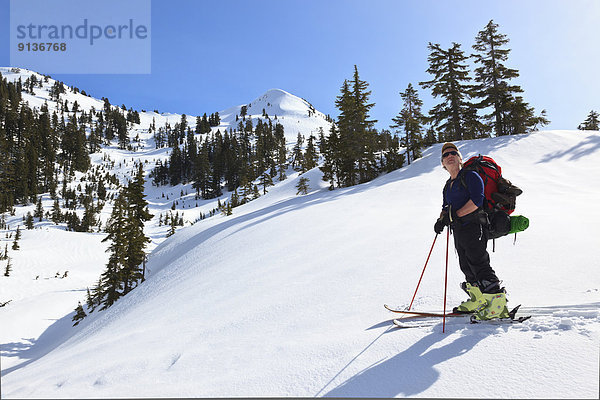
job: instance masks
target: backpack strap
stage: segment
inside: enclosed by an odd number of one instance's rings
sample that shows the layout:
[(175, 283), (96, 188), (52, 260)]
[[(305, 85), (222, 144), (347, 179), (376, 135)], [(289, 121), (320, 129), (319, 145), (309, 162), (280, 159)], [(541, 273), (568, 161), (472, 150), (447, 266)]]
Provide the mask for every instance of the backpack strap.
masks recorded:
[[(468, 189), (464, 176), (464, 174), (459, 171), (459, 176), (458, 174), (459, 181), (464, 188), (467, 189)], [(445, 196), (445, 194), (452, 180), (453, 179), (449, 178), (448, 179), (445, 184), (443, 191), (443, 195)]]

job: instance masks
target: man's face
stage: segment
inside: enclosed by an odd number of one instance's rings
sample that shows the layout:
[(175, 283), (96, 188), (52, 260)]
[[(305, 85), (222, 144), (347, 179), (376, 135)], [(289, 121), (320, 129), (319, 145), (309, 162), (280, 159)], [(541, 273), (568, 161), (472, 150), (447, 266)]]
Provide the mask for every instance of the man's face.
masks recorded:
[(457, 166), (459, 165), (461, 160), (459, 154), (455, 149), (449, 148), (443, 153), (442, 158), (442, 162), (443, 166), (447, 168), (451, 166)]

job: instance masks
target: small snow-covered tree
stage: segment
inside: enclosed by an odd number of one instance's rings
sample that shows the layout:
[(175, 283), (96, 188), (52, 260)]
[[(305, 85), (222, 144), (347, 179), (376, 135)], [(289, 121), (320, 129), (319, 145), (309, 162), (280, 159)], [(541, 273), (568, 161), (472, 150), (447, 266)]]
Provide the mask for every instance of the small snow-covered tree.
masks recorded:
[(581, 124), (579, 125), (578, 129), (583, 130), (599, 130), (600, 122), (600, 117), (599, 113), (593, 110), (592, 109), (589, 114), (585, 121)]
[(75, 314), (72, 318), (72, 321), (74, 321), (73, 327), (79, 324), (81, 320), (87, 316), (87, 315), (84, 310), (82, 305), (80, 301), (75, 309)]

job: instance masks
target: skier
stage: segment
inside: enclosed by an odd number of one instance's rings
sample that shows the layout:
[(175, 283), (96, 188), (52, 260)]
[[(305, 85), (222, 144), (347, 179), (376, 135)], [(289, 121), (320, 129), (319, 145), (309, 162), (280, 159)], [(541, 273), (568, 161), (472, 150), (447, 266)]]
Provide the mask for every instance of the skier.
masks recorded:
[(443, 190), (443, 206), (441, 214), (434, 226), (435, 233), (440, 234), (447, 225), (452, 230), (460, 267), (465, 276), (466, 281), (461, 284), (461, 288), (471, 297), (454, 308), (454, 312), (474, 313), (476, 319), (509, 318), (505, 288), (500, 286), (500, 282), (490, 264), (490, 258), (486, 248), (489, 235), (488, 222), (487, 216), (482, 207), (484, 199), (484, 184), (482, 179), (476, 172), (462, 169), (462, 155), (456, 146), (452, 143), (446, 143), (442, 146), (441, 161), (443, 168), (449, 172), (450, 176)]

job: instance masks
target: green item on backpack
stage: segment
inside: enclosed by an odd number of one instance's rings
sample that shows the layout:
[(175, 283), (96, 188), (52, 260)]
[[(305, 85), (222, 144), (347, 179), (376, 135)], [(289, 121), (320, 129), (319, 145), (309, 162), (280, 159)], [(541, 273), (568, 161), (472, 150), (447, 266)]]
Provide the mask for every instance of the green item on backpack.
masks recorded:
[(519, 216), (510, 216), (510, 229), (509, 234), (525, 231), (529, 226), (529, 220), (527, 217), (518, 215)]

